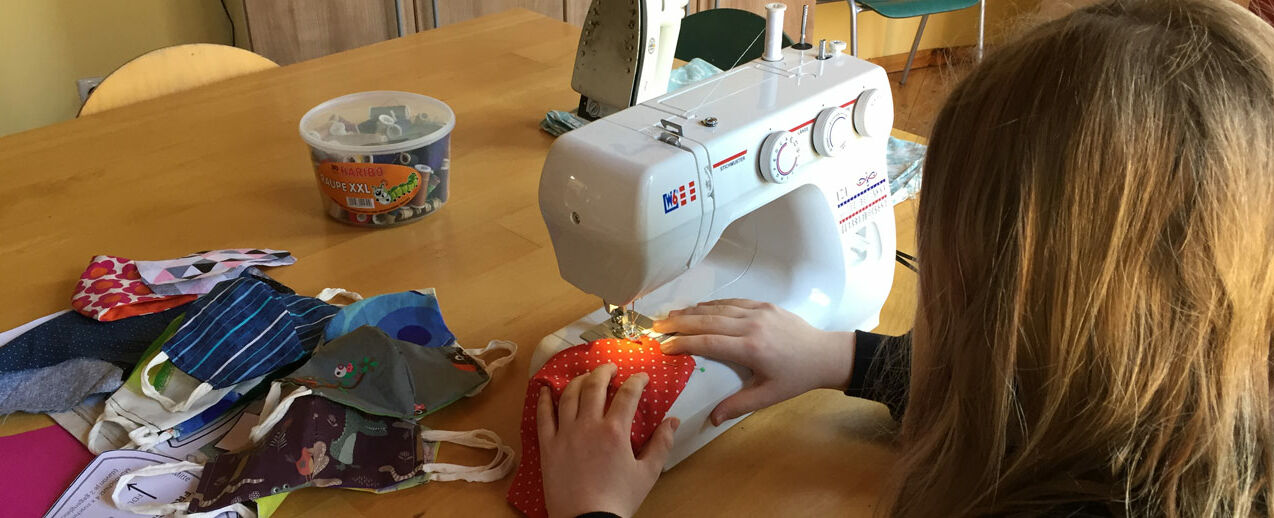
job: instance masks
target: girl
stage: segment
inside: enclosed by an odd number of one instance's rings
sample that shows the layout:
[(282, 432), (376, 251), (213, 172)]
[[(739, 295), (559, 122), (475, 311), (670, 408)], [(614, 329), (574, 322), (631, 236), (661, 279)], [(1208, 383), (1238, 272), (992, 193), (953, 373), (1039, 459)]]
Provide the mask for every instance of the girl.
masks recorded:
[[(1226, 0), (1117, 0), (1103, 2), (1043, 26), (992, 55), (953, 91), (934, 127), (917, 225), (920, 278), (916, 326), (909, 340), (822, 332), (780, 309), (754, 301), (716, 301), (673, 313), (655, 329), (686, 334), (665, 346), (669, 354), (693, 353), (735, 362), (753, 369), (753, 384), (725, 401), (712, 414), (716, 423), (817, 388), (835, 388), (885, 401), (901, 420), (896, 480), (883, 500), (885, 515), (903, 517), (1018, 515), (1073, 516), (1269, 516), (1274, 498), (1274, 424), (1271, 417), (1270, 356), (1274, 326), (1274, 67), (1274, 30)], [(564, 517), (598, 510), (626, 516), (634, 512), (658, 475), (674, 422), (659, 430), (640, 456), (634, 456), (624, 434), (609, 442), (594, 439), (607, 416), (570, 411), (563, 396), (558, 418), (541, 415), (543, 474), (550, 513)], [(614, 369), (603, 368), (572, 383), (581, 400), (597, 399)], [(635, 376), (615, 399), (638, 397), (642, 381)]]

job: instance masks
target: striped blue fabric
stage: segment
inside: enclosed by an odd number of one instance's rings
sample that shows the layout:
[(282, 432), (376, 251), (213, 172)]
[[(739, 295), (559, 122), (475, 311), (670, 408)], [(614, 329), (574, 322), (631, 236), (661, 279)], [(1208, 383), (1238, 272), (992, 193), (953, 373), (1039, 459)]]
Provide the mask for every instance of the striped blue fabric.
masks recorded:
[(192, 303), (186, 311), (187, 318), (181, 327), (163, 346), (163, 350), (175, 366), (184, 372), (219, 389), (262, 375), (303, 358), (316, 347), (322, 338), (325, 325), (340, 309), (315, 298), (279, 292), (263, 281), (250, 277), (241, 277), (220, 283), (208, 294)]

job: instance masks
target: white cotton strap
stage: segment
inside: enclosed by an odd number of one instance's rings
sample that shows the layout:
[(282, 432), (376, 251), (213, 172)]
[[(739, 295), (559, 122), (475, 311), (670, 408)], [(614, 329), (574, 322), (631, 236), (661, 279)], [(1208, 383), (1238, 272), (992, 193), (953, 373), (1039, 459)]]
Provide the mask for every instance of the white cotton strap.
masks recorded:
[(138, 424), (117, 414), (112, 413), (109, 409), (99, 416), (88, 432), (86, 444), (89, 450), (96, 455), (103, 453), (110, 450), (117, 449), (115, 444), (102, 444), (102, 440), (105, 438), (103, 428), (108, 423), (112, 423), (121, 427), (131, 437), (131, 433), (142, 427)]
[[(360, 301), (365, 299), (361, 294), (340, 288), (325, 288), (319, 292), (316, 298), (324, 302), (331, 303), (331, 301), (340, 296), (343, 296), (352, 301)], [(336, 305), (343, 305), (341, 304), (333, 304)]]
[[(512, 362), (515, 357), (518, 346), (514, 342), (502, 340), (491, 340), (484, 348), (467, 349), (461, 348), (465, 353), (476, 361), (488, 374), (488, 380), (467, 394), (466, 397), (471, 397), (476, 395), (486, 388), (486, 387), (494, 377), (495, 372), (506, 365)], [(507, 351), (508, 354), (488, 363), (479, 356), (493, 351)]]
[(158, 402), (171, 412), (177, 406), (176, 402), (160, 393), (151, 381), (151, 371), (169, 360), (169, 356), (165, 352), (161, 351), (143, 366), (140, 373), (140, 383), (143, 394)]
[(159, 444), (174, 437), (175, 433), (171, 430), (157, 431), (151, 427), (143, 425), (129, 432), (128, 435), (130, 441), (120, 449), (134, 449), (142, 451), (149, 451)]
[(167, 515), (182, 512), (189, 508), (190, 502), (152, 503), (137, 505), (127, 505), (122, 498), (122, 494), (134, 478), (154, 476), (184, 472), (195, 474), (202, 473), (203, 465), (187, 461), (160, 464), (144, 467), (127, 473), (119, 477), (111, 493), (111, 500), (118, 510), (146, 515)]
[(262, 417), (258, 424), (250, 428), (249, 439), (252, 444), (258, 444), (284, 416), (294, 400), (313, 393), (308, 387), (299, 386), (287, 395), (281, 398), (282, 383), (273, 381), (263, 402)]
[(159, 403), (167, 410), (174, 413), (179, 413), (189, 411), (195, 403), (200, 401), (208, 394), (215, 388), (206, 382), (201, 382), (182, 402), (177, 402), (160, 393), (151, 380), (151, 373), (154, 368), (162, 365), (170, 359), (166, 352), (160, 351), (143, 367), (140, 376), (140, 386), (143, 394)]
[(430, 480), (437, 481), (463, 480), (473, 482), (491, 482), (502, 479), (508, 475), (514, 467), (514, 450), (502, 442), (498, 435), (491, 431), (482, 429), (463, 432), (438, 430), (423, 430), (420, 435), (421, 439), (428, 442), (445, 442), (470, 447), (495, 450), (495, 457), (486, 466), (467, 466), (444, 463), (426, 463), (419, 467), (421, 471), (431, 473)]
[[(478, 349), (462, 349), (465, 353), (472, 357), (491, 375), (497, 370), (511, 362), (515, 356), (518, 348), (517, 344), (513, 342), (504, 340), (491, 340), (485, 347)], [(505, 351), (509, 353), (493, 361), (488, 364), (479, 356), (493, 351)]]

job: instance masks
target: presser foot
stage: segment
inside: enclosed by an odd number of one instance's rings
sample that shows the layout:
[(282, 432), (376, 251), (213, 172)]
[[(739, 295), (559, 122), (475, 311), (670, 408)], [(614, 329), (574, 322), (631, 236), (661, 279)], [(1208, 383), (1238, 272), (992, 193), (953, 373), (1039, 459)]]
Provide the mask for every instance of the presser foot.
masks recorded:
[(624, 339), (629, 340), (641, 337), (648, 337), (662, 343), (672, 338), (673, 335), (658, 333), (652, 330), (654, 320), (645, 315), (632, 310), (625, 310), (621, 308), (622, 314), (612, 314), (612, 317), (586, 330), (578, 336), (586, 343), (597, 340), (614, 339)]

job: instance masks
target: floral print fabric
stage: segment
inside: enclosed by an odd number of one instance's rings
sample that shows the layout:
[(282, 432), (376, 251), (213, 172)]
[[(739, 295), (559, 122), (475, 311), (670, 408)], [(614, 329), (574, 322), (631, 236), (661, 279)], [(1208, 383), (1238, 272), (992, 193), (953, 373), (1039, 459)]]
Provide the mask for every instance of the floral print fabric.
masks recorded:
[(85, 316), (104, 322), (112, 321), (133, 316), (155, 313), (193, 301), (198, 295), (185, 295), (169, 296), (156, 294), (142, 281), (134, 261), (130, 259), (107, 255), (95, 256), (77, 282), (71, 305), (74, 310)]

